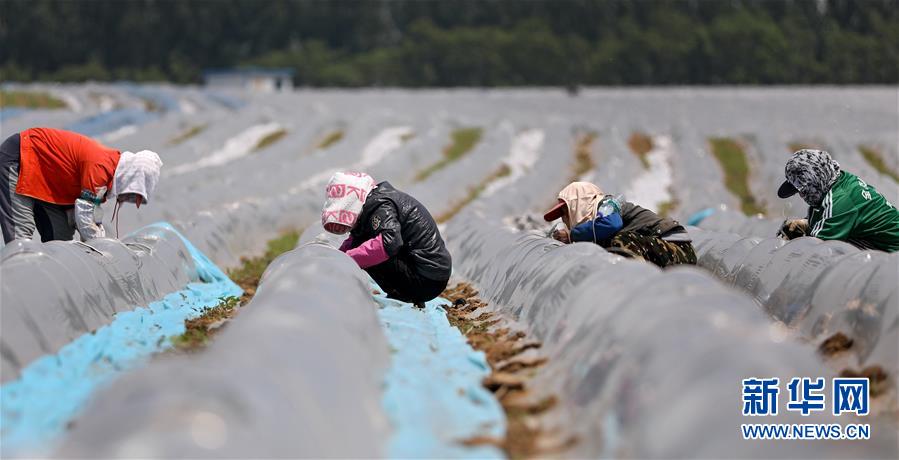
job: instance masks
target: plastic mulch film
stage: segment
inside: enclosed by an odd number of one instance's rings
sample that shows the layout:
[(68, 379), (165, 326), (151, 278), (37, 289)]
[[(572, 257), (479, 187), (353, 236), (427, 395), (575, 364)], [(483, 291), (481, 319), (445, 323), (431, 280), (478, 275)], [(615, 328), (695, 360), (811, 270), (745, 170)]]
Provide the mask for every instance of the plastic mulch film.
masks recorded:
[[(432, 131), (427, 125), (405, 124), (399, 119), (394, 126), (386, 125), (391, 118), (381, 119), (371, 115), (360, 117), (351, 129), (343, 125), (344, 138), (327, 149), (316, 149), (313, 144), (321, 137), (340, 126), (334, 118), (301, 124), (292, 124), (280, 119), (288, 131), (284, 138), (259, 152), (253, 152), (223, 164), (194, 169), (184, 173), (167, 176), (164, 168), (156, 207), (141, 210), (127, 209), (121, 220), (124, 227), (131, 227), (162, 219), (168, 219), (216, 263), (225, 266), (237, 265), (240, 256), (264, 250), (265, 241), (285, 229), (303, 228), (318, 219), (326, 182), (332, 172), (343, 169), (356, 170), (380, 169), (381, 163), (395, 163), (393, 156), (409, 158), (409, 151)], [(236, 169), (244, 172), (239, 175), (233, 174)], [(392, 170), (403, 170), (399, 164)], [(197, 137), (206, 138), (205, 131)], [(383, 181), (392, 178), (379, 176)], [(218, 141), (219, 146), (228, 142)]]
[(702, 220), (699, 224), (700, 228), (712, 231), (726, 233), (734, 233), (747, 236), (752, 236), (764, 238), (774, 237), (780, 229), (784, 219), (774, 219), (755, 216), (746, 216), (738, 211), (728, 210), (719, 210)]
[[(498, 218), (489, 223), (464, 210), (453, 219), (446, 234), (458, 271), (475, 280), (503, 308), (519, 316), (556, 356), (539, 376), (546, 389), (555, 388), (583, 438), (577, 449), (583, 455), (753, 456), (775, 447), (730, 443), (729, 418), (705, 406), (738, 405), (739, 375), (821, 375), (812, 347), (776, 342), (767, 318), (747, 296), (739, 295), (686, 268), (662, 274), (652, 266), (629, 263), (583, 243), (563, 248), (547, 240), (520, 237), (496, 228), (504, 215), (545, 208), (570, 178), (574, 132), (595, 131), (594, 168), (587, 175), (612, 193), (625, 193), (644, 167), (626, 144), (632, 132), (671, 138), (672, 196), (677, 217), (723, 203), (735, 210), (739, 201), (725, 189), (722, 172), (707, 149), (709, 137), (749, 137), (750, 188), (772, 216), (803, 214), (772, 198), (781, 179), (789, 141), (820, 139), (842, 165), (881, 190), (890, 190), (891, 179), (874, 174), (854, 148), (865, 143), (885, 146), (888, 163), (895, 156), (896, 120), (890, 89), (587, 89), (572, 98), (557, 90), (301, 91), (267, 95), (186, 88), (121, 86), (88, 84), (59, 87), (75, 105), (65, 112), (31, 111), (3, 120), (4, 135), (31, 126), (71, 126), (114, 108), (144, 110), (148, 99), (165, 112), (144, 119), (100, 118), (99, 140), (119, 149), (157, 149), (166, 164), (153, 202), (137, 211), (127, 206), (121, 221), (126, 231), (160, 220), (168, 220), (220, 266), (234, 266), (242, 255), (263, 251), (266, 241), (284, 229), (300, 229), (319, 221), (326, 177), (336, 169), (369, 170), (377, 180), (389, 180), (437, 211), (467, 197), (504, 164), (510, 173), (492, 182), (470, 206)], [(824, 338), (837, 330), (854, 331), (852, 346), (870, 362), (895, 361), (896, 311), (895, 270), (841, 247), (825, 247), (808, 260), (829, 267), (799, 267), (782, 273), (805, 283), (815, 277), (820, 287), (802, 292), (814, 300), (776, 310), (783, 318), (796, 318), (798, 330)], [(802, 298), (789, 284), (776, 285), (781, 268), (765, 272), (784, 242), (771, 239), (782, 219), (731, 218), (728, 212), (714, 214), (700, 225), (753, 236), (720, 240), (694, 235), (701, 262), (725, 280), (773, 303)], [(267, 373), (244, 372), (269, 363), (251, 361), (246, 346), (255, 336), (211, 346), (218, 361), (195, 370), (169, 359), (162, 366), (196, 385), (178, 384), (180, 395), (155, 396), (170, 406), (188, 404), (197, 387), (225, 383), (235, 395), (243, 378), (275, 379)], [(191, 448), (220, 444), (223, 426), (255, 426), (235, 415), (219, 416), (204, 408), (175, 426)], [(118, 443), (115, 429), (140, 431), (142, 421), (125, 414), (102, 418), (110, 435), (93, 435), (116, 451), (150, 456), (164, 453), (140, 449), (161, 445), (144, 436), (162, 436), (162, 427)], [(467, 156), (432, 175), (426, 183), (412, 183), (417, 173), (439, 161), (454, 129), (483, 127), (483, 138)], [(152, 409), (126, 405), (125, 387), (116, 386), (116, 399), (96, 403), (110, 411), (119, 405), (158, 416)], [(402, 145), (372, 154), (371, 145), (404, 127)], [(284, 382), (299, 378), (287, 358), (270, 365)], [(160, 391), (167, 382), (153, 366), (138, 372)], [(286, 131), (280, 139), (261, 147), (265, 134), (277, 133), (276, 125)], [(323, 298), (316, 283), (295, 298)], [(321, 140), (339, 131), (343, 138), (323, 148)], [(252, 357), (283, 354), (274, 344)], [(541, 147), (515, 155), (513, 145), (537, 145)], [(277, 338), (296, 354), (292, 334)], [(231, 336), (247, 315), (229, 326), (220, 337)], [(127, 377), (132, 386), (143, 389), (140, 378)], [(31, 347), (41, 350), (43, 338), (33, 338)], [(265, 379), (261, 393), (278, 386)], [(722, 434), (712, 442), (697, 433)], [(860, 298), (885, 299), (880, 303), (856, 302)], [(879, 321), (882, 328), (876, 335), (869, 323)], [(200, 394), (202, 402), (225, 396)], [(838, 444), (827, 456), (847, 452)], [(332, 455), (358, 455), (358, 451), (340, 451)], [(883, 310), (880, 321), (867, 312)], [(32, 247), (38, 253), (57, 244)], [(828, 117), (807, 117), (807, 113), (827, 113)], [(281, 425), (264, 428), (283, 434)], [(844, 304), (825, 302), (842, 296)], [(322, 345), (317, 352), (337, 353)], [(777, 451), (780, 456), (807, 455)], [(789, 256), (775, 262), (793, 264)], [(78, 430), (95, 430), (88, 422)], [(4, 342), (4, 375), (8, 367)]]
[(691, 228), (700, 265), (724, 281), (749, 292), (770, 316), (797, 330), (801, 336), (820, 346), (837, 336), (847, 337), (842, 346), (855, 357), (854, 366), (880, 366), (894, 375), (899, 369), (899, 291), (899, 253), (886, 253), (878, 251), (861, 251), (846, 243), (838, 241), (824, 241), (808, 237), (793, 240), (744, 238)]
[(109, 323), (115, 314), (148, 304), (182, 288), (197, 277), (194, 261), (177, 233), (160, 227), (152, 227), (140, 231), (119, 241), (110, 239), (96, 239), (89, 242), (52, 242), (44, 244), (29, 240), (18, 240), (3, 248), (0, 269), (2, 292), (2, 378), (5, 382), (18, 376), (19, 370), (40, 356), (55, 352), (74, 339)]
[[(549, 361), (537, 374), (534, 388), (560, 397), (559, 408), (550, 415), (563, 428), (573, 429), (580, 442), (568, 453), (574, 457), (601, 456), (645, 458), (665, 457), (730, 458), (764, 457), (823, 458), (892, 456), (897, 452), (895, 431), (871, 429), (880, 438), (864, 443), (762, 443), (742, 440), (739, 426), (747, 422), (739, 410), (740, 381), (751, 376), (777, 376), (787, 382), (791, 376), (829, 376), (810, 346), (786, 340), (751, 299), (727, 287), (697, 268), (683, 267), (662, 271), (651, 265), (624, 260), (588, 243), (565, 245), (532, 235), (515, 234), (470, 212), (458, 217), (446, 228), (457, 275), (475, 281), (481, 296), (525, 325), (533, 338), (544, 342), (541, 351)], [(822, 423), (835, 420), (828, 415), (801, 417), (783, 410), (765, 423)]]
[(281, 256), (270, 265), (250, 305), (243, 307), (238, 320), (227, 326), (201, 355), (173, 356), (131, 373), (98, 395), (57, 453), (60, 457), (123, 458), (127, 457), (208, 458), (237, 457), (370, 457), (385, 453), (387, 423), (381, 409), (381, 381), (389, 359), (389, 349), (380, 328), (368, 281), (352, 260), (335, 249), (322, 244), (308, 244)]

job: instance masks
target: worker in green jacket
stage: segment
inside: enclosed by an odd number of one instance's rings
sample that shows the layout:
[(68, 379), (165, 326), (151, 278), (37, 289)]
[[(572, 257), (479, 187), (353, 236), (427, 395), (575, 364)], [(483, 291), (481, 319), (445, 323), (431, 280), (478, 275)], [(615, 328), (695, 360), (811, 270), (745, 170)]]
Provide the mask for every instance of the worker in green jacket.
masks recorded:
[(778, 189), (779, 198), (787, 198), (797, 193), (810, 206), (806, 219), (789, 219), (785, 221), (778, 235), (790, 239), (801, 236), (811, 236), (826, 240), (840, 240), (848, 242), (862, 249), (875, 249), (890, 252), (899, 251), (899, 211), (874, 188), (855, 175), (841, 170), (839, 165), (826, 151), (803, 149), (795, 152), (786, 164), (785, 171), (786, 180)]

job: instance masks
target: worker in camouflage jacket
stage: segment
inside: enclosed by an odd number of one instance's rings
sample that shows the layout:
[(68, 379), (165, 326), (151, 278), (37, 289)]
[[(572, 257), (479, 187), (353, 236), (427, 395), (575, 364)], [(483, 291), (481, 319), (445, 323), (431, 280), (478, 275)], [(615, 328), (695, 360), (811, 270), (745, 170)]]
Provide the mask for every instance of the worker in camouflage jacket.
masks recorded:
[(899, 251), (899, 211), (872, 186), (853, 174), (841, 170), (840, 166), (826, 151), (803, 149), (795, 152), (787, 162), (785, 168), (786, 181), (779, 187), (778, 196), (783, 199), (797, 194), (810, 206), (805, 219), (786, 219), (778, 235), (787, 239), (803, 236), (811, 236), (826, 240), (840, 240), (848, 242), (862, 249), (875, 249), (890, 252)]
[(672, 219), (660, 216), (649, 210), (606, 194), (597, 185), (586, 182), (573, 182), (561, 190), (558, 196), (558, 203), (544, 214), (544, 218), (548, 223), (561, 218), (566, 228), (553, 232), (552, 237), (564, 243), (579, 242), (591, 242), (604, 247), (609, 251), (633, 258), (643, 259), (662, 267), (678, 264), (696, 264), (696, 256), (689, 236), (684, 227)]

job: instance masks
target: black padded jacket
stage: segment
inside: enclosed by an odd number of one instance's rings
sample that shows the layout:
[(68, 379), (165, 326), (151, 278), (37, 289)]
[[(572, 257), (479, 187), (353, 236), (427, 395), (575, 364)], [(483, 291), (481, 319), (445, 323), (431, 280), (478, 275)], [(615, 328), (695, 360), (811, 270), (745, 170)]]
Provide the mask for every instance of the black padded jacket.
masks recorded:
[(353, 242), (351, 246), (355, 247), (382, 234), (384, 248), (388, 256), (402, 258), (421, 276), (432, 280), (443, 281), (450, 277), (452, 266), (451, 257), (438, 230), (436, 222), (425, 207), (413, 197), (396, 189), (386, 181), (378, 184), (367, 197), (356, 224), (350, 234)]

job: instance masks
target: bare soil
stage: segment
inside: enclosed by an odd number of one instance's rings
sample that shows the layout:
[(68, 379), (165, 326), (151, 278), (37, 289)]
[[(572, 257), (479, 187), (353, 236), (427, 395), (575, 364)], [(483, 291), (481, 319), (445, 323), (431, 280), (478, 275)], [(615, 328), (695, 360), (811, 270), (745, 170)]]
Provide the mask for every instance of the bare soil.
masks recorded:
[(875, 398), (887, 392), (891, 386), (889, 380), (889, 375), (881, 366), (873, 365), (859, 370), (845, 369), (840, 374), (841, 377), (856, 378), (868, 378), (870, 383), (870, 395)]
[(241, 301), (239, 297), (229, 297), (221, 300), (219, 304), (213, 307), (206, 308), (200, 316), (185, 320), (186, 331), (182, 334), (171, 339), (176, 350), (184, 352), (193, 352), (204, 348), (213, 335), (229, 320), (234, 316)]
[(652, 138), (646, 134), (641, 132), (633, 132), (628, 140), (628, 145), (630, 149), (639, 159), (642, 165), (645, 169), (649, 169), (649, 164), (647, 156), (653, 148)]
[[(861, 369), (845, 368), (840, 372), (840, 377), (868, 377), (870, 384), (870, 397), (876, 398), (887, 393), (891, 387), (891, 378), (888, 372), (878, 365), (872, 365)], [(843, 356), (851, 350), (854, 344), (854, 340), (841, 332), (837, 332), (823, 341), (818, 348), (820, 354), (827, 360), (834, 363), (838, 363), (839, 356)]]
[(509, 166), (504, 163), (486, 177), (478, 184), (468, 189), (466, 197), (461, 200), (454, 202), (448, 210), (437, 215), (434, 219), (439, 223), (444, 223), (448, 221), (470, 203), (479, 197), (489, 184), (503, 177), (509, 176), (511, 173)]
[(597, 132), (590, 132), (580, 134), (576, 142), (574, 155), (575, 159), (570, 182), (578, 181), (582, 176), (591, 170), (596, 167), (596, 165), (591, 155), (592, 145), (597, 137)]
[(854, 342), (851, 338), (840, 332), (838, 332), (823, 341), (819, 347), (819, 352), (826, 357), (831, 357), (841, 352), (848, 351), (852, 346)]
[(485, 436), (477, 436), (461, 441), (464, 445), (494, 445), (504, 450), (508, 457), (513, 459), (530, 458), (557, 453), (571, 446), (576, 440), (570, 437), (557, 446), (547, 446), (546, 432), (541, 428), (540, 417), (555, 406), (558, 400), (554, 395), (537, 399), (530, 393), (528, 385), (537, 369), (546, 362), (545, 358), (520, 356), (527, 350), (540, 348), (542, 343), (526, 339), (526, 333), (496, 326), (500, 320), (491, 312), (483, 310), (487, 305), (484, 301), (477, 297), (478, 293), (470, 284), (460, 283), (447, 289), (441, 296), (453, 302), (447, 309), (448, 321), (464, 334), (473, 348), (484, 352), (493, 372), (483, 380), (483, 386), (492, 392), (503, 407), (507, 417), (507, 431), (504, 439), (497, 439)]

